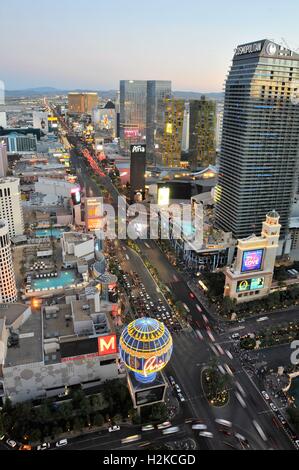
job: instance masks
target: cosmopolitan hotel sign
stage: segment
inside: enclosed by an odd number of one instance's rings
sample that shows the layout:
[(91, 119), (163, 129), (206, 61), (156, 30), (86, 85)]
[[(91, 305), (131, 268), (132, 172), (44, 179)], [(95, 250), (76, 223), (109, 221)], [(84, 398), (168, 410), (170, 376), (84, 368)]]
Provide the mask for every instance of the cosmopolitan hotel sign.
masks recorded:
[(244, 45), (238, 46), (235, 53), (235, 56), (237, 56), (254, 53), (261, 52), (262, 48), (262, 42), (254, 42), (256, 43), (252, 43)]

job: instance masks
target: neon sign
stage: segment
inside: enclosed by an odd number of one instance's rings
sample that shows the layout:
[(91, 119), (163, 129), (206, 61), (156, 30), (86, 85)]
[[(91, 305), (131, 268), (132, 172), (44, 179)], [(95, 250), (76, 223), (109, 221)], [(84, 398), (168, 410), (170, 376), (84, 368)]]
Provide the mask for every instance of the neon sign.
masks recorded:
[(245, 279), (238, 282), (237, 285), (237, 292), (251, 291), (255, 290), (259, 290), (263, 288), (264, 288), (264, 277), (261, 277), (259, 278)]
[(147, 376), (155, 372), (157, 372), (161, 370), (165, 367), (166, 363), (163, 360), (159, 359), (155, 356), (153, 356), (145, 361), (144, 366), (144, 376)]
[(139, 136), (139, 130), (137, 129), (125, 129), (124, 132), (125, 137), (128, 138), (135, 138)]
[(261, 268), (264, 250), (262, 249), (258, 249), (256, 250), (252, 250), (244, 251), (243, 255), (242, 262), (241, 272), (245, 272), (252, 271), (260, 270)]

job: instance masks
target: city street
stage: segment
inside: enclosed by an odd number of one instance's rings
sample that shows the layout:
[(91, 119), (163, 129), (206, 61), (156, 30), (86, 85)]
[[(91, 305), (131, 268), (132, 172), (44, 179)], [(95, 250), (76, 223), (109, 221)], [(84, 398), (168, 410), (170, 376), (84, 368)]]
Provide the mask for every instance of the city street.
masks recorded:
[[(215, 418), (223, 418), (231, 421), (237, 431), (244, 432), (253, 449), (273, 448), (292, 449), (293, 445), (282, 429), (274, 428), (272, 420), (274, 416), (254, 382), (243, 369), (237, 357), (231, 360), (225, 355), (218, 358), (219, 364), (229, 364), (235, 372), (232, 383), (231, 398), (229, 404), (222, 409), (210, 407), (205, 399), (200, 382), (202, 368), (209, 364), (215, 355), (212, 349), (213, 344), (204, 327), (204, 321), (196, 306), (196, 301), (190, 297), (190, 290), (180, 273), (175, 269), (153, 241), (138, 241), (139, 248), (157, 269), (161, 280), (172, 292), (176, 300), (186, 304), (193, 319), (193, 331), (189, 332), (185, 331), (174, 335), (174, 352), (172, 360), (165, 373), (175, 377), (187, 399), (183, 406), (184, 417), (201, 418), (207, 425), (209, 431), (214, 434), (214, 439), (199, 439), (199, 448), (223, 449), (227, 448), (223, 433), (219, 432), (215, 422)], [(153, 300), (159, 298), (156, 285), (152, 277), (138, 255), (128, 249), (129, 253), (125, 268), (127, 272), (136, 271), (140, 276), (148, 292)], [(99, 195), (97, 187), (88, 174), (84, 161), (75, 156), (75, 165), (80, 167), (79, 176), (84, 183), (86, 193), (94, 196)], [(232, 347), (232, 341), (229, 335), (219, 336), (213, 329), (213, 320), (201, 304), (202, 311), (211, 321), (210, 327), (215, 341), (224, 349)], [(237, 390), (235, 384), (236, 379), (246, 392), (246, 408), (242, 407), (234, 394)], [(101, 182), (108, 190), (116, 203), (119, 194), (109, 178), (101, 178)], [(262, 440), (253, 424), (253, 419), (259, 423), (267, 437), (267, 441)], [(198, 321), (203, 339), (201, 341), (194, 331), (198, 326)]]

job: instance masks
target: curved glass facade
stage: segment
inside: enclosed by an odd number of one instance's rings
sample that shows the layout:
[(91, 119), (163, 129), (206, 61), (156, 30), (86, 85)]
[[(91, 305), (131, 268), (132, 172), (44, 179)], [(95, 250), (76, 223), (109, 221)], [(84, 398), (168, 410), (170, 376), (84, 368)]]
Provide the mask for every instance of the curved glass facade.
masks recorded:
[(267, 40), (256, 43), (238, 47), (226, 83), (220, 163), (219, 181), (216, 190), (216, 223), (222, 229), (233, 234), (234, 238), (243, 238), (260, 232), (265, 215), (270, 209), (275, 209), (280, 213), (281, 237), (284, 237), (287, 231), (291, 205), (296, 183), (299, 139), (299, 106), (297, 98), (299, 87), (299, 55)]

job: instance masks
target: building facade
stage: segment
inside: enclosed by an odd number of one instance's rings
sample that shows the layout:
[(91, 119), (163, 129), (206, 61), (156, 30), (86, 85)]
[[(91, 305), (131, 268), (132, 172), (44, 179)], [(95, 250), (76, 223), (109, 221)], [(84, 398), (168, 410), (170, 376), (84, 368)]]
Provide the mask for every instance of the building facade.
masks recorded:
[(8, 153), (12, 154), (35, 153), (37, 150), (37, 137), (34, 135), (23, 135), (13, 132), (8, 135), (1, 137), (6, 145)]
[(8, 225), (5, 220), (0, 220), (0, 304), (13, 303), (17, 301), (17, 291), (15, 275), (12, 258), (11, 245), (9, 234)]
[(276, 211), (272, 211), (267, 214), (266, 219), (263, 223), (261, 236), (258, 237), (254, 235), (245, 239), (238, 240), (238, 249), (236, 259), (231, 267), (226, 268), (226, 276), (224, 294), (225, 297), (229, 297), (238, 303), (252, 301), (267, 296), (270, 292), (273, 276), (276, 256), (279, 245), (280, 225), (279, 220), (280, 216)]
[(8, 164), (7, 149), (5, 144), (0, 142), (0, 177), (6, 177), (7, 175), (8, 168)]
[(98, 94), (95, 92), (72, 92), (68, 94), (68, 114), (92, 114), (92, 110), (97, 107), (98, 103)]
[(216, 102), (211, 100), (207, 100), (203, 95), (200, 100), (191, 100), (189, 105), (190, 107), (189, 142), (190, 163), (191, 169), (195, 170), (200, 167), (205, 167), (211, 164), (215, 164), (216, 150)]
[(9, 233), (10, 238), (20, 235), (23, 235), (24, 231), (24, 227), (23, 212), (21, 202), (21, 195), (19, 186), (20, 180), (17, 178), (0, 178), (0, 220), (7, 220)]
[(159, 146), (161, 150), (161, 165), (169, 167), (180, 167), (182, 148), (183, 128), (184, 124), (185, 106), (184, 100), (180, 99), (172, 99), (164, 99), (164, 131), (161, 137)]
[(220, 162), (219, 182), (216, 192), (216, 220), (217, 226), (228, 232), (232, 232), (234, 238), (243, 238), (260, 231), (265, 214), (274, 207), (280, 213), (281, 239), (287, 234), (291, 204), (294, 191), (298, 157), (299, 131), (299, 107), (297, 98), (299, 74), (299, 55), (268, 40), (262, 40), (258, 42), (237, 46), (226, 84)]
[(147, 131), (146, 135), (147, 153), (148, 161), (155, 162), (155, 156), (159, 151), (158, 144), (159, 146), (159, 136), (163, 135), (164, 129), (164, 100), (171, 97), (171, 81), (157, 80), (152, 80), (147, 82)]

